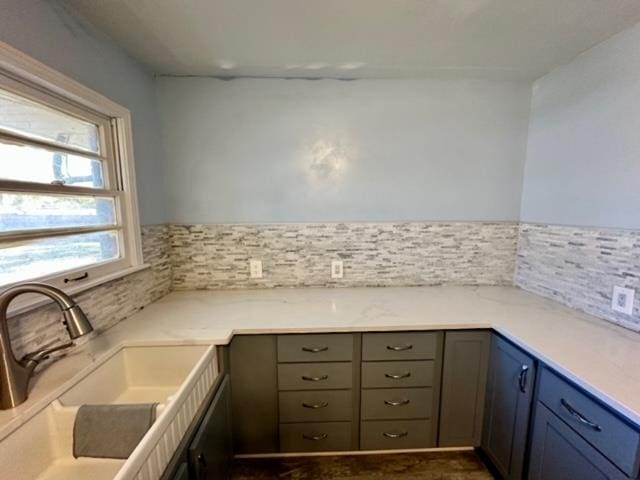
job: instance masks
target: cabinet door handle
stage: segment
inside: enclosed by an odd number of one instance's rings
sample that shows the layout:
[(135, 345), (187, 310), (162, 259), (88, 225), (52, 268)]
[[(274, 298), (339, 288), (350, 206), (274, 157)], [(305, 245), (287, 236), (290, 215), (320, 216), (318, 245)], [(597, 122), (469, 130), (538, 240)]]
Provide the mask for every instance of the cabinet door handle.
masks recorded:
[(196, 478), (198, 479), (202, 479), (206, 478), (207, 470), (207, 464), (206, 459), (203, 453), (201, 453), (197, 455), (196, 460)]
[(411, 350), (414, 346), (410, 344), (406, 344), (404, 345), (387, 345), (387, 350), (396, 351), (396, 352), (400, 351), (404, 351)]
[(318, 353), (323, 352), (328, 350), (330, 348), (327, 346), (320, 346), (316, 347), (302, 346), (302, 351), (310, 353)]
[(328, 435), (327, 433), (324, 433), (320, 434), (313, 434), (311, 435), (307, 434), (303, 434), (302, 437), (307, 440), (316, 441), (320, 441), (325, 439), (329, 436)]
[(308, 376), (304, 375), (300, 378), (305, 381), (315, 382), (327, 380), (329, 377), (328, 375), (314, 376)]
[(410, 400), (408, 399), (403, 399), (399, 401), (388, 400), (384, 400), (384, 403), (389, 406), (395, 407), (398, 406), (402, 406), (406, 405), (410, 403)]
[(527, 377), (529, 366), (525, 365), (522, 365), (518, 380), (519, 388), (522, 393), (526, 393)]
[(385, 376), (387, 378), (396, 380), (401, 379), (409, 378), (411, 375), (411, 373), (409, 372), (404, 372), (406, 373), (398, 374), (394, 374), (386, 373)]
[(383, 436), (384, 436), (391, 439), (395, 439), (402, 438), (408, 436), (408, 432), (407, 431), (403, 431), (398, 433), (388, 432), (383, 432)]
[(561, 400), (561, 404), (569, 413), (571, 415), (575, 418), (581, 423), (591, 428), (596, 431), (600, 432), (602, 429), (600, 425), (589, 420), (585, 417), (579, 412), (563, 398)]
[(316, 404), (310, 404), (305, 402), (301, 404), (304, 408), (313, 409), (320, 409), (325, 408), (328, 406), (328, 402), (323, 402)]

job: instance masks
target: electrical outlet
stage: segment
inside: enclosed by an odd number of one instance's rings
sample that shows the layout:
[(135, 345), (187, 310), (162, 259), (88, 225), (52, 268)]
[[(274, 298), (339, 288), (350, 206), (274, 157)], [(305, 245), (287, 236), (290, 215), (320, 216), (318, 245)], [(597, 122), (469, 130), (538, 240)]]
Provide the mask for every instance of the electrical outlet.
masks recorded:
[(262, 261), (260, 260), (250, 260), (249, 264), (250, 268), (250, 277), (255, 279), (262, 278), (263, 276), (262, 265)]
[(635, 293), (635, 289), (626, 288), (618, 286), (614, 286), (613, 291), (611, 308), (615, 311), (629, 315), (633, 315), (633, 310)]
[(331, 262), (331, 278), (334, 279), (339, 279), (343, 278), (343, 261), (339, 260), (336, 260)]

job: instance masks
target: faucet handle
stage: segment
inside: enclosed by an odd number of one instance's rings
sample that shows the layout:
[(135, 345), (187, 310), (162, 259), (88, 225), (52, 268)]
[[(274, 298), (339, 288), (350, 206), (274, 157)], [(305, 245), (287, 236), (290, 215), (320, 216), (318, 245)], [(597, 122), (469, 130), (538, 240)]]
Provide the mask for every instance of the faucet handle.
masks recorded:
[(60, 344), (53, 346), (46, 346), (42, 349), (25, 355), (22, 358), (19, 363), (24, 366), (30, 366), (35, 367), (39, 363), (49, 358), (50, 354), (62, 350), (69, 348), (76, 344), (73, 342), (67, 342), (69, 343)]

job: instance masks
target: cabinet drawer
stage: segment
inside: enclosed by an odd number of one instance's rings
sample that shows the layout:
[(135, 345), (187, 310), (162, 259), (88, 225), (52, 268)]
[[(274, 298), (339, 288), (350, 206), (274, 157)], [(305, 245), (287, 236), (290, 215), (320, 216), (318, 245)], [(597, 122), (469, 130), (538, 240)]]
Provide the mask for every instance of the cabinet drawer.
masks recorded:
[(362, 388), (384, 388), (407, 387), (426, 387), (433, 386), (435, 361), (392, 361), (390, 362), (363, 362), (362, 367)]
[(328, 422), (326, 423), (302, 423), (284, 424), (280, 425), (280, 451), (285, 452), (342, 451), (351, 449), (351, 438), (352, 430), (350, 422)]
[(432, 402), (433, 390), (430, 388), (413, 388), (411, 389), (375, 389), (362, 391), (362, 400), (361, 417), (364, 420), (381, 419), (411, 419), (430, 418), (432, 409)]
[(438, 348), (438, 342), (441, 336), (438, 332), (417, 333), (415, 332), (403, 332), (399, 333), (372, 333), (363, 335), (362, 358), (365, 361), (398, 360), (422, 360), (435, 359)]
[(278, 364), (278, 383), (280, 391), (295, 390), (345, 389), (350, 389), (352, 385), (353, 366), (351, 362), (345, 362), (341, 363), (304, 363)]
[(339, 361), (351, 361), (353, 356), (353, 334), (304, 334), (302, 335), (279, 335), (277, 338), (278, 362), (316, 362)]
[(395, 420), (393, 421), (365, 421), (361, 423), (360, 449), (365, 450), (408, 449), (413, 448), (426, 448), (435, 446), (431, 438), (431, 420)]
[(352, 394), (351, 390), (335, 390), (331, 391), (327, 391), (279, 392), (280, 423), (309, 422), (323, 422), (350, 421), (352, 416)]
[(539, 400), (543, 403), (586, 440), (600, 451), (628, 475), (635, 478), (638, 472), (638, 457), (640, 446), (640, 434), (628, 424), (619, 418), (603, 406), (593, 400), (569, 383), (545, 368), (540, 375)]

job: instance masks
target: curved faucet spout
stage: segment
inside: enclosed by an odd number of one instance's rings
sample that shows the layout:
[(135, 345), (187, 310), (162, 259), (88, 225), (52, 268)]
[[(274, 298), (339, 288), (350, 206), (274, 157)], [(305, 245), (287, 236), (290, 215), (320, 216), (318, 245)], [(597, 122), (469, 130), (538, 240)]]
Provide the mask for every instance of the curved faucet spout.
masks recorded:
[[(93, 328), (82, 310), (69, 296), (59, 289), (50, 285), (39, 283), (25, 283), (9, 288), (0, 294), (0, 410), (13, 408), (25, 401), (27, 397), (29, 380), (38, 361), (46, 357), (42, 354), (37, 361), (32, 357), (25, 362), (19, 362), (15, 357), (11, 347), (7, 323), (7, 314), (8, 308), (13, 299), (22, 294), (31, 293), (39, 293), (52, 299), (60, 308), (64, 318), (63, 322), (71, 339), (76, 339), (91, 332)], [(44, 352), (56, 351), (57, 347)]]

